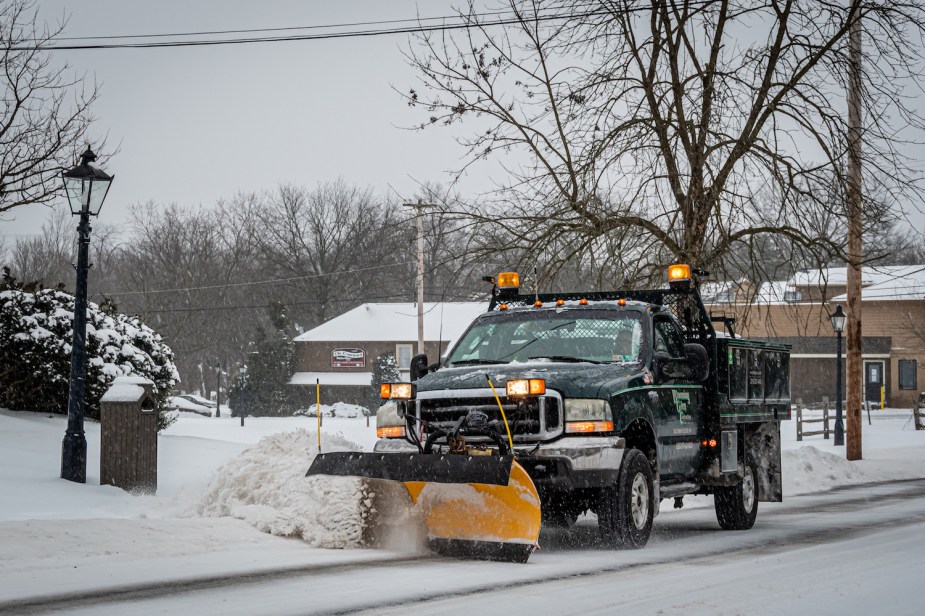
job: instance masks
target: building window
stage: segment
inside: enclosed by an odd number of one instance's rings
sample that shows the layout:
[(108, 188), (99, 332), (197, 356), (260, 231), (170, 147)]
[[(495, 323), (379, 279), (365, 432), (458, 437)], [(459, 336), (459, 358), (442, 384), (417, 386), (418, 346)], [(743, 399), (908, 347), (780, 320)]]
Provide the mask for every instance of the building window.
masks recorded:
[(784, 301), (792, 303), (793, 302), (798, 302), (802, 300), (802, 295), (801, 291), (797, 290), (788, 290), (784, 292)]
[(714, 298), (715, 303), (721, 303), (730, 304), (734, 303), (735, 299), (735, 292), (732, 290), (725, 290), (717, 293)]
[(917, 389), (917, 361), (913, 359), (911, 360), (899, 360), (899, 388), (902, 390), (912, 390)]
[(396, 347), (396, 358), (399, 370), (405, 371), (410, 370), (411, 359), (413, 354), (413, 344), (398, 344)]

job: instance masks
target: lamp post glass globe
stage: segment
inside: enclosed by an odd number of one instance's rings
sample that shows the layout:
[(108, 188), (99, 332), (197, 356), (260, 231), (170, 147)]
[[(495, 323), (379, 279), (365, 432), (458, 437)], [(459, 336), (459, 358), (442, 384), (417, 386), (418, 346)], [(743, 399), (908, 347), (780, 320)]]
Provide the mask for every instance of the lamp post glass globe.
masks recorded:
[(87, 294), (87, 277), (89, 266), (90, 215), (98, 215), (110, 187), (113, 177), (89, 164), (96, 160), (96, 156), (89, 147), (82, 155), (80, 164), (62, 173), (63, 184), (72, 214), (81, 216), (78, 226), (78, 249), (76, 269), (77, 280), (75, 289), (71, 367), (70, 368), (67, 429), (62, 445), (61, 478), (78, 483), (86, 483), (86, 457), (87, 445), (84, 430), (84, 420), (87, 368), (86, 344)]
[(96, 160), (97, 156), (89, 147), (81, 156), (81, 163), (62, 173), (65, 190), (71, 211), (73, 215), (87, 214), (97, 216), (100, 211), (114, 177), (89, 164)]
[(840, 333), (844, 331), (845, 324), (848, 316), (843, 311), (841, 305), (837, 305), (834, 313), (830, 317), (833, 329), (836, 333)]

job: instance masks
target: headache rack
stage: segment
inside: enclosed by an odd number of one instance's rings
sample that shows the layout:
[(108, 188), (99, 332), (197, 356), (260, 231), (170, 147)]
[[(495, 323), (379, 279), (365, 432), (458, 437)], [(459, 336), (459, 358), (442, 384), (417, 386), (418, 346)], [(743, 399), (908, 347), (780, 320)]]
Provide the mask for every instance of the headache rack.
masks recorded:
[(510, 308), (531, 307), (540, 302), (546, 307), (555, 305), (558, 300), (569, 302), (616, 302), (621, 299), (642, 302), (665, 308), (676, 318), (682, 329), (687, 342), (703, 344), (712, 356), (715, 350), (716, 332), (713, 326), (711, 317), (705, 307), (695, 286), (687, 285), (678, 285), (669, 289), (631, 290), (527, 294), (519, 294), (516, 289), (493, 289), (492, 297), (488, 306), (489, 311), (499, 310), (502, 304)]

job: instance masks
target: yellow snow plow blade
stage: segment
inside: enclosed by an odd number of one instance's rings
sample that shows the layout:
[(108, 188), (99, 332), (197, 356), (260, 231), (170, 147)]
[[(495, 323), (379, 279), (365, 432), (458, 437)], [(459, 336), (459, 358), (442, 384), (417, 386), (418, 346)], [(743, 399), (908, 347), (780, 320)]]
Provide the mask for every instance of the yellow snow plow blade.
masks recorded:
[[(525, 470), (510, 456), (478, 456), (458, 455), (351, 453), (319, 454), (306, 475), (355, 476), (400, 482), (410, 496), (413, 518), (423, 519), (429, 547), (439, 553), (452, 556), (525, 563), (536, 546), (541, 524), (540, 500), (534, 484)], [(376, 508), (384, 511), (396, 509), (395, 496), (382, 489), (379, 498), (391, 499), (390, 503), (379, 503)]]
[(423, 512), (430, 546), (441, 554), (519, 562), (525, 562), (537, 544), (541, 523), (540, 501), (535, 486), (526, 471), (513, 461), (508, 485), (477, 484), (444, 484), (420, 482), (403, 482), (412, 500)]

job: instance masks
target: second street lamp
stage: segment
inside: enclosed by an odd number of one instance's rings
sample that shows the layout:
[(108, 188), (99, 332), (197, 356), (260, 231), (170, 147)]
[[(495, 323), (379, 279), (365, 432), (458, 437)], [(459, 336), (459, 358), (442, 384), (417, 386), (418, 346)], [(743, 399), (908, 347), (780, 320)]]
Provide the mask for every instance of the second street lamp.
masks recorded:
[(111, 184), (113, 177), (89, 164), (98, 158), (89, 147), (82, 155), (80, 164), (61, 174), (72, 214), (81, 216), (78, 226), (78, 250), (76, 270), (77, 274), (74, 308), (72, 350), (69, 384), (68, 413), (68, 424), (62, 447), (61, 478), (80, 483), (86, 483), (87, 444), (84, 429), (84, 419), (87, 369), (86, 342), (88, 254), (91, 228), (89, 218), (98, 215)]
[(832, 325), (837, 337), (836, 372), (836, 416), (834, 434), (834, 445), (839, 446), (844, 446), (844, 427), (842, 413), (842, 336), (847, 318), (846, 314), (843, 311), (841, 305), (837, 305), (835, 311), (830, 317)]

